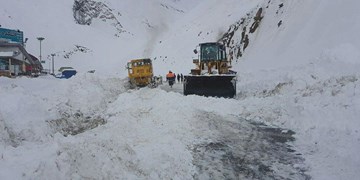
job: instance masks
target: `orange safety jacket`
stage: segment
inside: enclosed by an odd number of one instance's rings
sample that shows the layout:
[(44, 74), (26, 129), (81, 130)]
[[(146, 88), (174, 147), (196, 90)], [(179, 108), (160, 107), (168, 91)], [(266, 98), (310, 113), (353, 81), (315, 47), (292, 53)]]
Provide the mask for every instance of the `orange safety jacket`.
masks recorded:
[(173, 73), (169, 73), (165, 76), (168, 78), (174, 78), (175, 76), (175, 74)]

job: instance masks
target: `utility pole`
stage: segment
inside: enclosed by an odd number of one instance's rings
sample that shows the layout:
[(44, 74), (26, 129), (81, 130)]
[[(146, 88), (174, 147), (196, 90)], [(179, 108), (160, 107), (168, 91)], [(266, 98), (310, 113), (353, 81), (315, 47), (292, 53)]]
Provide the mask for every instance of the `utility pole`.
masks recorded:
[[(41, 49), (42, 46), (41, 45), (42, 41), (46, 38), (42, 37), (37, 37), (37, 41), (38, 39), (40, 43), (40, 53), (39, 58), (41, 63), (46, 63), (42, 61), (42, 56), (41, 52), (42, 48)], [(49, 69), (49, 71), (50, 71), (50, 70)]]
[(54, 72), (54, 58), (55, 54), (53, 54), (55, 53), (51, 54), (52, 58), (52, 74), (55, 75)]

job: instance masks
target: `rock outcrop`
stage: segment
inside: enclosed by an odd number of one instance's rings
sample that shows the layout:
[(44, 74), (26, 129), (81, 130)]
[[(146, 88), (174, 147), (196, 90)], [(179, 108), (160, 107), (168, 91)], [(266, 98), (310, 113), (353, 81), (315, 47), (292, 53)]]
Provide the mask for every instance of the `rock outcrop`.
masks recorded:
[(122, 15), (118, 12), (114, 14), (113, 10), (110, 8), (105, 4), (101, 2), (97, 2), (92, 0), (76, 0), (74, 1), (73, 10), (73, 15), (76, 22), (77, 23), (83, 25), (91, 25), (93, 20), (95, 19), (99, 19), (103, 21), (104, 22), (110, 22), (110, 25), (114, 27), (116, 31), (115, 36), (119, 36), (120, 33), (125, 32), (125, 31), (122, 26), (117, 17)]

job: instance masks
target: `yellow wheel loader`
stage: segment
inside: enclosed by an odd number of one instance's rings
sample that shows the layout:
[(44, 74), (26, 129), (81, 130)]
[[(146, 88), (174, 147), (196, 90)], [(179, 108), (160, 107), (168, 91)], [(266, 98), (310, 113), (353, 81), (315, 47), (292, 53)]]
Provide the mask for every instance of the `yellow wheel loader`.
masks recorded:
[(132, 88), (139, 87), (143, 87), (147, 86), (156, 87), (157, 85), (157, 81), (155, 81), (159, 78), (154, 77), (153, 72), (152, 62), (151, 59), (135, 59), (127, 63), (127, 66), (129, 81)]
[(199, 58), (192, 61), (196, 65), (196, 69), (191, 69), (190, 75), (184, 75), (184, 95), (188, 95), (193, 94), (203, 96), (213, 96), (218, 97), (233, 98), (236, 94), (236, 72), (231, 70), (231, 61), (227, 61), (226, 50), (224, 45), (220, 43), (216, 42), (205, 43), (199, 44), (198, 48), (194, 50), (194, 54), (198, 54)]

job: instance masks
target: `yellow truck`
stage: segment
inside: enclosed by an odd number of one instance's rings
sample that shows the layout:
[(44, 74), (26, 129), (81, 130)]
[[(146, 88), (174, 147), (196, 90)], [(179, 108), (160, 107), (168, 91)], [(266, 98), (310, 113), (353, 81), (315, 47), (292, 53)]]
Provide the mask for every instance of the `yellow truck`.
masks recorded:
[(131, 87), (143, 87), (147, 86), (156, 87), (157, 85), (157, 77), (154, 77), (153, 72), (152, 62), (151, 59), (146, 58), (144, 59), (134, 59), (127, 63), (127, 67), (129, 80)]

